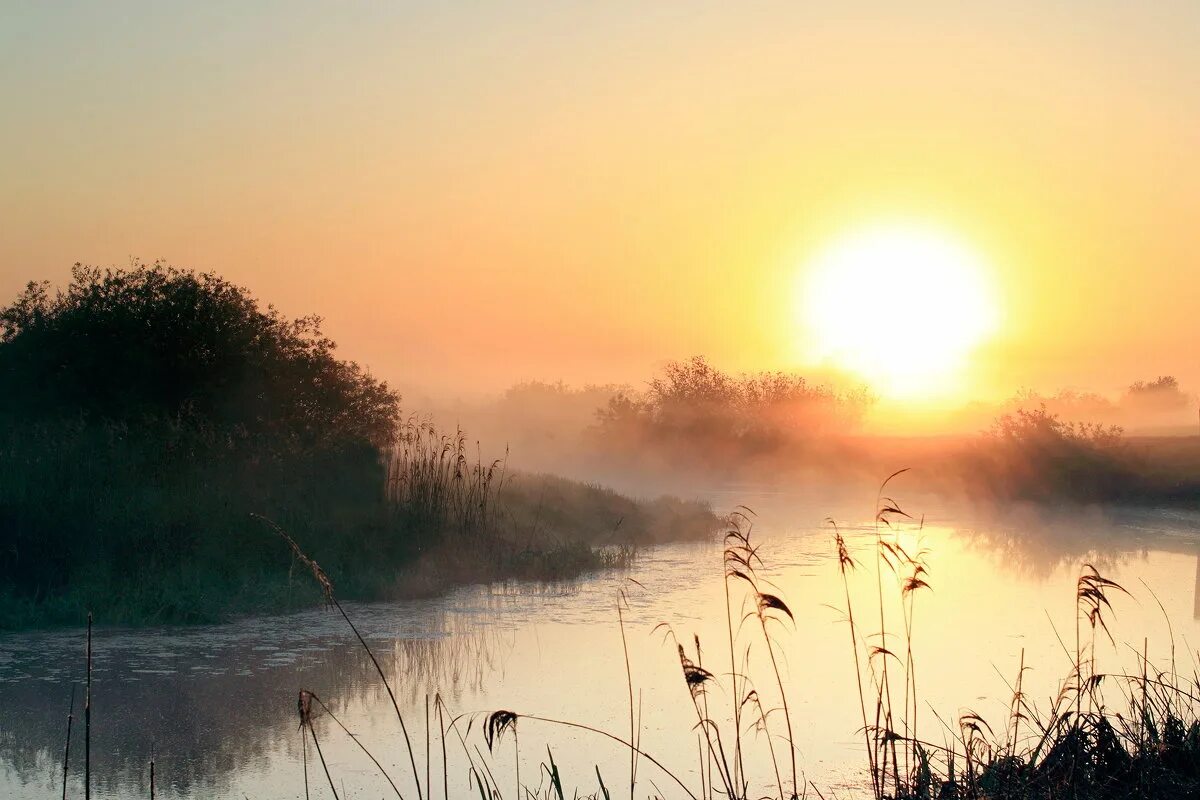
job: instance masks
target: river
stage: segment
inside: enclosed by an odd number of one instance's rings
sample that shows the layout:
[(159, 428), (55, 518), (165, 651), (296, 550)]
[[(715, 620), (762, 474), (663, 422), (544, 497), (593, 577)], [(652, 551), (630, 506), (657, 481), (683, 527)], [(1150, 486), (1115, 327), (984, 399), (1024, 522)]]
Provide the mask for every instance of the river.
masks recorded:
[[(582, 724), (629, 738), (630, 693), (622, 640), (623, 623), (640, 747), (697, 793), (716, 776), (701, 756), (696, 709), (683, 678), (676, 641), (714, 676), (696, 702), (723, 726), (724, 742), (733, 744), (731, 683), (721, 543), (665, 545), (645, 552), (629, 572), (600, 574), (559, 586), (504, 585), (462, 588), (433, 599), (345, 607), (393, 680), (425, 796), (443, 796), (441, 725), (450, 726), (445, 763), (452, 797), (478, 796), (469, 767), (476, 765), (506, 798), (515, 798), (518, 763), (521, 783), (541, 797), (549, 786), (548, 747), (569, 795), (598, 793), (597, 769), (614, 797), (629, 794), (630, 751), (600, 734), (523, 717), (488, 752), (482, 714), (500, 709)], [(929, 500), (923, 524), (899, 520), (895, 538), (911, 554), (924, 549), (930, 587), (914, 592), (913, 641), (918, 735), (940, 743), (967, 710), (980, 714), (1003, 736), (1020, 659), (1024, 657), (1026, 694), (1044, 704), (1070, 669), (1075, 627), (1075, 578), (1086, 561), (1127, 588), (1129, 597), (1114, 591), (1108, 621), (1115, 643), (1098, 634), (1096, 657), (1103, 670), (1136, 663), (1146, 641), (1152, 664), (1192, 671), (1200, 633), (1200, 515), (1173, 510), (1078, 511), (1051, 516), (1013, 512), (1000, 516), (946, 510)], [(247, 618), (219, 626), (127, 630), (99, 627), (94, 636), (92, 740), (93, 797), (117, 799), (149, 797), (149, 762), (154, 759), (158, 798), (303, 798), (306, 767), (311, 798), (333, 796), (313, 745), (303, 749), (297, 714), (297, 691), (314, 691), (384, 767), (406, 799), (419, 794), (400, 726), (373, 667), (337, 613), (317, 608), (300, 614)], [(800, 782), (843, 797), (867, 790), (861, 720), (841, 575), (826, 515), (788, 494), (740, 492), (758, 511), (752, 536), (760, 547), (759, 588), (782, 597), (795, 618), (770, 625), (790, 709)], [(0, 798), (60, 797), (67, 714), (75, 689), (69, 794), (82, 798), (84, 634), (79, 630), (0, 635)], [(368, 798), (396, 796), (378, 768), (327, 714), (314, 721), (329, 775), (340, 796)], [(838, 521), (858, 565), (848, 576), (860, 634), (879, 629), (875, 534), (869, 502), (865, 515), (848, 511)], [(745, 588), (732, 581), (738, 662), (769, 709), (780, 702), (754, 606), (739, 604)], [(778, 790), (767, 742), (746, 711), (742, 721), (746, 770), (759, 794)], [(675, 780), (646, 759), (638, 759), (636, 796), (687, 797)], [(783, 784), (790, 787), (791, 771), (782, 712), (768, 719)], [(885, 614), (893, 632), (901, 620), (897, 579), (884, 567)], [(894, 650), (903, 640), (895, 632), (886, 644)]]

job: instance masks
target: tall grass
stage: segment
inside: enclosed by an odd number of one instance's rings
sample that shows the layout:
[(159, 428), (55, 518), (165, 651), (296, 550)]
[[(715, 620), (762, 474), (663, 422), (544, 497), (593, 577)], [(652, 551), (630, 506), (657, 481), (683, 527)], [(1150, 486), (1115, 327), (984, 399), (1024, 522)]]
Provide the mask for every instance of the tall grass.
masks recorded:
[(400, 524), (436, 529), (442, 535), (454, 533), (464, 536), (477, 536), (496, 530), (500, 519), (499, 499), (506, 480), (506, 459), (485, 463), (477, 453), (473, 461), (468, 454), (468, 442), (464, 432), (458, 428), (452, 435), (442, 434), (432, 423), (411, 419), (400, 429), (394, 444), (385, 451), (386, 493), (390, 512)]

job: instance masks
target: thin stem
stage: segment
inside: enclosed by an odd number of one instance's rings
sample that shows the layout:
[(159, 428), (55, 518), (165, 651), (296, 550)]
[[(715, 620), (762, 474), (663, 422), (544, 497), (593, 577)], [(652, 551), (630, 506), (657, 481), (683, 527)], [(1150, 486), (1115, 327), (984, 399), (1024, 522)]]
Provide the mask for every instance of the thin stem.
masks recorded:
[(787, 699), (774, 651), (773, 644), (766, 628), (766, 617), (760, 612), (758, 616), (764, 637), (779, 691), (787, 729), (792, 777), (793, 799), (799, 795), (799, 786), (797, 778), (797, 771), (793, 731)]
[(300, 730), (302, 734), (302, 768), (306, 800), (309, 800), (309, 787), (307, 769), (307, 735), (302, 722)]
[[(634, 745), (613, 734), (584, 724), (531, 715), (520, 715), (522, 719), (526, 719), (591, 732), (608, 738), (626, 747), (634, 747)], [(635, 747), (638, 757), (645, 759), (660, 769), (663, 773), (669, 777), (684, 791), (691, 800), (700, 800), (682, 781), (679, 777), (651, 755), (639, 747)]]
[(845, 565), (840, 568), (842, 577), (850, 630), (852, 649), (856, 671), (856, 679), (861, 712), (864, 736), (872, 779), (873, 795), (878, 800), (882, 797), (882, 788), (879, 784), (875, 762), (875, 756), (871, 743), (871, 735), (867, 722), (867, 718), (856, 628)]
[(66, 800), (67, 794), (67, 784), (69, 764), (71, 737), (76, 685), (72, 684), (69, 712), (67, 720), (66, 743), (65, 741), (63, 768), (62, 789), (62, 800)]
[(448, 800), (448, 764), (446, 748), (446, 730), (443, 713), (443, 705), (440, 694), (435, 694), (435, 704), (438, 715), (443, 766), (443, 794), (444, 800)]
[(86, 681), (84, 714), (85, 718), (85, 800), (90, 800), (91, 781), (90, 750), (91, 706), (92, 651), (92, 628), (93, 618), (92, 613), (88, 611), (87, 622), (86, 668)]
[(310, 695), (318, 703), (325, 712), (374, 764), (387, 781), (399, 799), (403, 800), (403, 796), (391, 777), (374, 755), (365, 747), (355, 734), (349, 731), (341, 721), (315, 693)]
[[(630, 742), (636, 744), (637, 740), (633, 694), (632, 677), (628, 645), (625, 631), (621, 603), (622, 598), (618, 599), (617, 607), (619, 626), (624, 655), (628, 694), (629, 710)], [(636, 779), (636, 750), (631, 747), (630, 752), (630, 800), (634, 798)]]
[(741, 732), (741, 697), (738, 688), (738, 672), (736, 668), (736, 663), (729, 583), (729, 576), (726, 569), (723, 577), (726, 609), (732, 690), (733, 715), (735, 726), (734, 765), (735, 779), (740, 789), (742, 787), (745, 773), (742, 753)]
[(315, 730), (310, 721), (306, 727), (311, 735), (329, 785), (335, 800), (339, 797), (333, 782), (319, 744)]
[(430, 727), (430, 718), (429, 697), (426, 693), (425, 700), (425, 731), (426, 735), (425, 744), (426, 768), (426, 787), (432, 798), (431, 769)]
[(401, 726), (402, 732), (413, 772), (414, 781), (416, 785), (418, 800), (423, 800), (423, 794), (411, 741), (394, 693), (390, 684), (381, 666), (370, 648), (339, 602), (331, 595), (330, 600), (337, 609), (369, 657), (385, 687)]

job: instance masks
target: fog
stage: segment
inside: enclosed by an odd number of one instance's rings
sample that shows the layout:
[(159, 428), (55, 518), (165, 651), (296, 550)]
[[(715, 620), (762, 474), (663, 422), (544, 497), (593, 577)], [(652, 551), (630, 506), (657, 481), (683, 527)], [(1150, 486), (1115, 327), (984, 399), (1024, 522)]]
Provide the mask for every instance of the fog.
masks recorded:
[(403, 403), (408, 414), (466, 434), (483, 461), (500, 460), (508, 469), (554, 473), (607, 485), (639, 496), (669, 491), (687, 496), (739, 487), (804, 487), (816, 497), (868, 497), (884, 476), (907, 467), (917, 490), (982, 503), (1030, 500), (1090, 502), (1142, 502), (1189, 483), (1197, 425), (1196, 398), (1170, 376), (1130, 381), (1125, 390), (1111, 395), (1073, 389), (1050, 392), (1016, 391), (999, 402), (969, 402), (936, 414), (898, 407), (847, 380), (818, 375), (812, 382), (799, 373), (740, 373), (724, 370), (702, 358), (671, 362), (634, 384), (522, 381), (499, 393), (464, 396), (409, 395)]

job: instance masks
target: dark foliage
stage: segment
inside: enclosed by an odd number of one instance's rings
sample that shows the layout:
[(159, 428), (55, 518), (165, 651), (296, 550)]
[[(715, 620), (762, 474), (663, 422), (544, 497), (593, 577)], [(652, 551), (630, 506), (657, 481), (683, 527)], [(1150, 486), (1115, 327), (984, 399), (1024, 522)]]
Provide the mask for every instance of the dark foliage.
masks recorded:
[(398, 420), (399, 397), (355, 364), (335, 358), (333, 342), (322, 334), (318, 317), (288, 320), (272, 308), (263, 309), (247, 291), (215, 275), (179, 270), (158, 263), (124, 270), (104, 270), (76, 265), (68, 288), (53, 294), (46, 283), (32, 283), (0, 316), (0, 412), (24, 422), (82, 418), (90, 422), (136, 426), (167, 421), (188, 424), (217, 432), (227, 443), (253, 440), (272, 449), (354, 441), (382, 446), (391, 438)]
[(984, 490), (998, 497), (1041, 501), (1072, 500), (1084, 502), (1117, 501), (1136, 494), (1141, 489), (1134, 470), (1134, 457), (1123, 444), (1123, 430), (1116, 426), (1065, 421), (1040, 404), (1034, 409), (1020, 408), (999, 418), (980, 442), (973, 456), (970, 473), (977, 490)]

